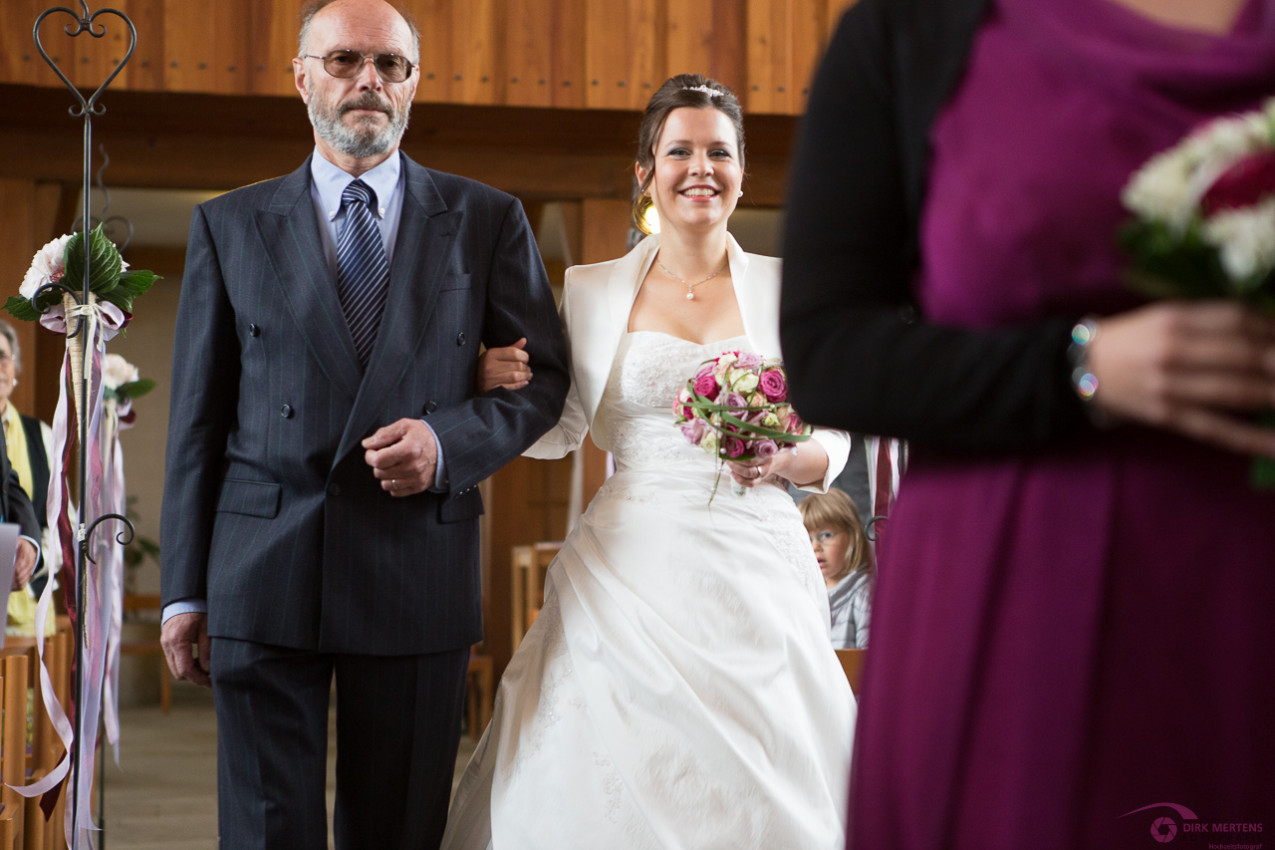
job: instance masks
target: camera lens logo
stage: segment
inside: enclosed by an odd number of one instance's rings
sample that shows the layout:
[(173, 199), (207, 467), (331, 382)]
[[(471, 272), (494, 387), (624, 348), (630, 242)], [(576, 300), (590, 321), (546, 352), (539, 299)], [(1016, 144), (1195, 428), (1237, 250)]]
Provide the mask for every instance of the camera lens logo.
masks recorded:
[(1168, 843), (1174, 839), (1178, 831), (1177, 823), (1170, 816), (1163, 816), (1154, 820), (1151, 825), (1150, 830), (1152, 836), (1158, 843)]
[[(1171, 814), (1158, 814), (1151, 823), (1149, 833), (1155, 841), (1162, 844), (1166, 844), (1174, 840), (1179, 831), (1179, 823)], [(1198, 820), (1198, 816), (1187, 807), (1172, 803), (1157, 803), (1132, 810), (1119, 817), (1123, 817), (1153, 809), (1170, 809), (1183, 821), (1189, 820), (1193, 821)]]

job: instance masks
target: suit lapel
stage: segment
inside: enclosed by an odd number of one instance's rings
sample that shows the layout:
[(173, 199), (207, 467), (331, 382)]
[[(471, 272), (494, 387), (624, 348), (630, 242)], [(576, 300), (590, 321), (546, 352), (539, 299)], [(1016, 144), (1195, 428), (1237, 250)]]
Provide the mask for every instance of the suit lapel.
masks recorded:
[(301, 336), (329, 379), (353, 399), (360, 386), (359, 362), (337, 294), (335, 276), (327, 264), (310, 193), (310, 166), (308, 158), (304, 165), (283, 180), (268, 206), (256, 213), (256, 222), (266, 255), (273, 267), (276, 281), (298, 326)]
[(447, 262), (463, 216), (459, 210), (449, 210), (426, 169), (404, 156), (405, 192), (392, 263), (385, 307), (375, 344), (336, 457), (341, 459), (360, 442), (374, 426), (384, 425), (385, 400), (410, 368), (420, 368), (426, 329), (447, 271)]

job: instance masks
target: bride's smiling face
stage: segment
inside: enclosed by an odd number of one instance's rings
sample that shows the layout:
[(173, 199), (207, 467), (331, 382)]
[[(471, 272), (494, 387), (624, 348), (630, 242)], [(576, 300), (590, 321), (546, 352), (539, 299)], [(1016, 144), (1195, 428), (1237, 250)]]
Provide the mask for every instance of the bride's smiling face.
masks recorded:
[[(647, 190), (659, 216), (661, 230), (676, 229), (710, 229), (725, 226), (738, 201), (743, 175), (734, 126), (727, 115), (715, 108), (680, 107), (669, 113), (654, 149), (653, 177)], [(639, 164), (636, 168), (639, 185), (646, 179), (648, 171)]]

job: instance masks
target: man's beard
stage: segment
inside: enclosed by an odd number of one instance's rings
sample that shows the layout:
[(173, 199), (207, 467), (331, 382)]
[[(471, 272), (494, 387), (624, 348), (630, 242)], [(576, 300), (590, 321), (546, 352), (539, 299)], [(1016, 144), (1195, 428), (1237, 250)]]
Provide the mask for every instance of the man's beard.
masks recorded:
[[(389, 150), (400, 140), (408, 125), (410, 106), (405, 105), (400, 114), (395, 114), (392, 106), (369, 91), (359, 97), (332, 108), (325, 106), (315, 94), (314, 88), (310, 85), (307, 109), (312, 125), (321, 139), (338, 152), (357, 159), (383, 154)], [(343, 113), (352, 109), (372, 109), (382, 111), (388, 115), (390, 121), (380, 130), (360, 119), (352, 127), (341, 120)]]

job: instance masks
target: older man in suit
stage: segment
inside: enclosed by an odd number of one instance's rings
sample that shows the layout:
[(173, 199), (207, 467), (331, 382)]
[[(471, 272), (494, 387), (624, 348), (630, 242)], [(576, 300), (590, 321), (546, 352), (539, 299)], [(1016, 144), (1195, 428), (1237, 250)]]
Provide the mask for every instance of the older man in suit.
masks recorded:
[[(556, 422), (566, 390), (565, 348), (546, 275), (525, 215), (516, 199), (478, 183), (421, 167), (397, 150), (419, 77), (419, 34), (405, 15), (381, 0), (331, 0), (305, 9), (293, 75), (315, 131), (316, 153), (293, 174), (237, 190), (199, 206), (193, 216), (176, 336), (163, 520), (164, 648), (175, 676), (213, 686), (218, 715), (220, 846), (237, 849), (326, 846), (325, 763), (329, 694), (336, 679), (338, 761), (335, 833), (337, 847), (416, 848), (436, 846), (441, 837), (458, 741), (469, 645), (481, 636), (478, 549), (479, 484)], [(536, 348), (537, 380), (525, 390), (474, 395), (478, 344), (507, 345), (523, 336)]]

